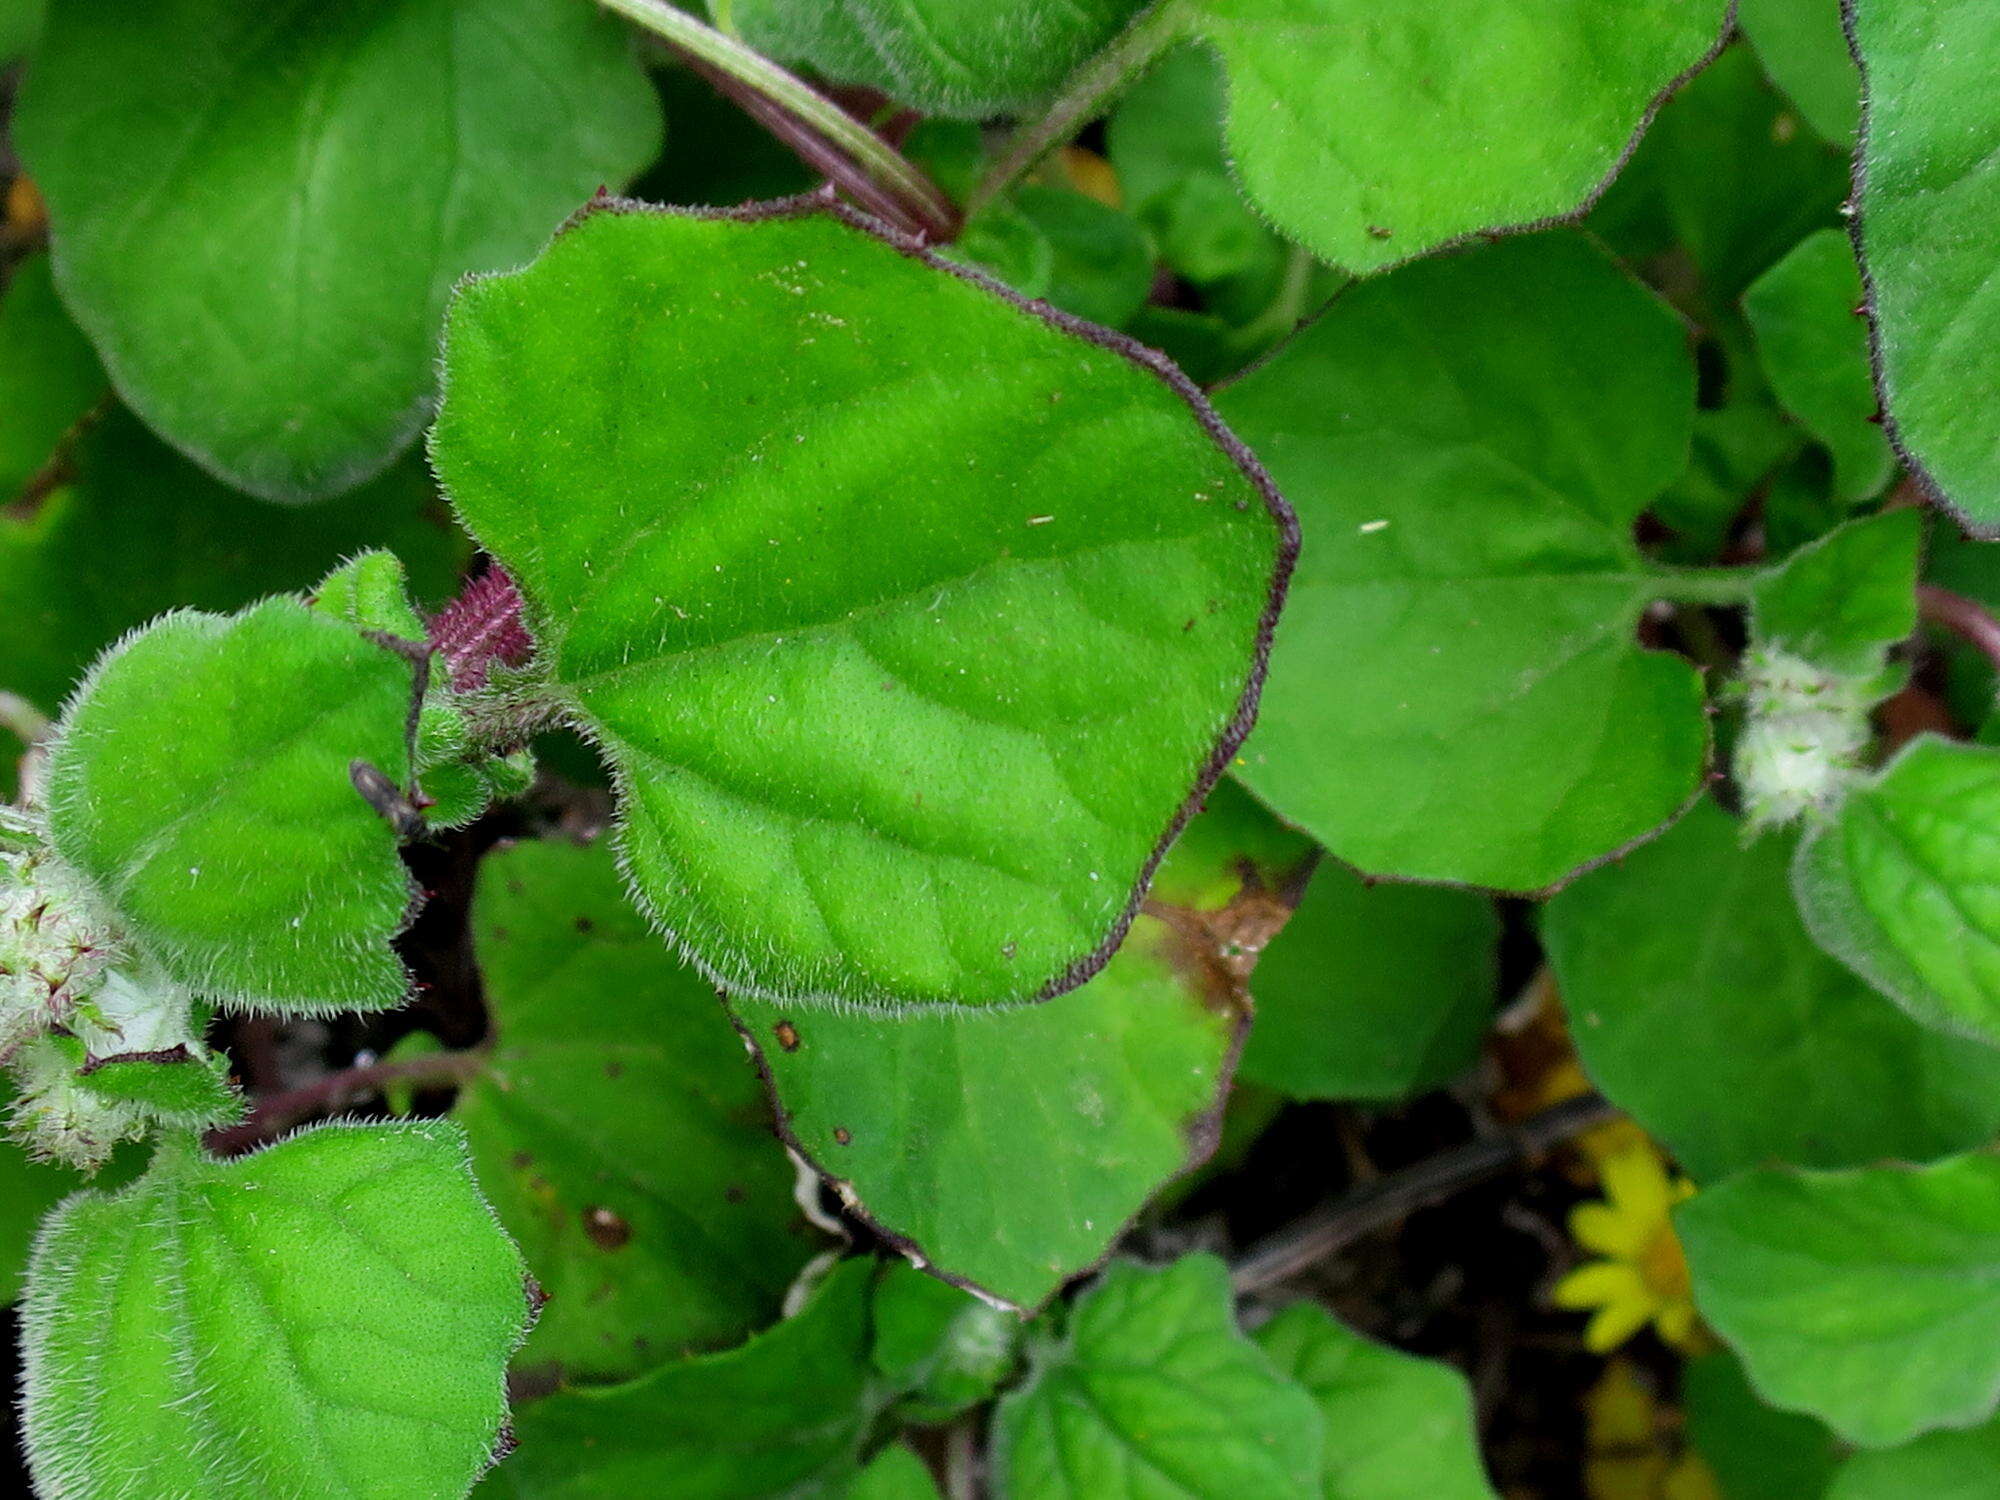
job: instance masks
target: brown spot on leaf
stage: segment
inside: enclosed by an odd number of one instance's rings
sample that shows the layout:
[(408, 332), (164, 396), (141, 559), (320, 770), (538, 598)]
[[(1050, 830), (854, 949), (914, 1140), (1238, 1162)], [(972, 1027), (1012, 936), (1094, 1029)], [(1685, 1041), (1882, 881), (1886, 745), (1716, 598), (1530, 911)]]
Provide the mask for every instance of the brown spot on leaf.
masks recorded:
[(746, 1190), (742, 1185), (733, 1183), (726, 1186), (725, 1191), (725, 1200), (732, 1204), (740, 1204), (746, 1200), (747, 1196)]
[(800, 1036), (794, 1024), (788, 1020), (781, 1020), (774, 1026), (774, 1034), (782, 1050), (788, 1053), (797, 1051), (800, 1045)]
[(576, 931), (581, 934), (588, 934), (594, 931), (595, 923), (587, 916), (578, 916), (574, 923)]
[(844, 1146), (851, 1144), (852, 1138), (851, 1132), (844, 1127), (835, 1127), (832, 1133), (837, 1144)]
[(533, 1165), (534, 1159), (531, 1153), (524, 1150), (514, 1152), (510, 1160), (510, 1165), (517, 1170), (524, 1170)]
[(603, 1069), (605, 1076), (609, 1079), (618, 1079), (624, 1071), (624, 1065), (616, 1061), (606, 1061)]
[(615, 1251), (629, 1243), (632, 1233), (630, 1225), (611, 1209), (601, 1206), (591, 1206), (582, 1212), (582, 1222), (587, 1237), (602, 1250)]

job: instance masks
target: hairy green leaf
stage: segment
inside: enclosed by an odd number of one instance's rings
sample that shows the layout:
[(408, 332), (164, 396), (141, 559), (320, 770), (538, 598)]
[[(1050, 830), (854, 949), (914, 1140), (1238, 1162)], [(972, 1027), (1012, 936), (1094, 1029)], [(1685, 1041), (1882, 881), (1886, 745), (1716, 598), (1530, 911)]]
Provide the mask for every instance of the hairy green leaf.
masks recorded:
[(52, 751), (46, 792), (55, 849), (174, 980), (208, 999), (243, 1008), (302, 1013), (394, 1006), (406, 995), (407, 975), (389, 945), (412, 907), (412, 885), (397, 856), (397, 832), (357, 792), (351, 767), (365, 761), (399, 785), (407, 780), (412, 673), (407, 660), (282, 596), (230, 617), (184, 612), (164, 617), (104, 655), (65, 710)]
[(1860, 119), (1860, 80), (1843, 30), (1841, 0), (1738, 0), (1738, 24), (1770, 77), (1792, 101), (1817, 133), (1832, 142), (1852, 142)]
[(1703, 1180), (1775, 1160), (1817, 1167), (1859, 1166), (1888, 1158), (1925, 1159), (1974, 1146), (2000, 1132), (2000, 1053), (1919, 1026), (1815, 948), (1797, 917), (1786, 876), (1793, 840), (1772, 835), (1744, 848), (1738, 822), (1706, 800), (1659, 840), (1582, 879), (1547, 905), (1542, 930), (1583, 1064), (1597, 1085)]
[(143, 1179), (116, 1194), (81, 1193), (56, 1212), (36, 1245), (22, 1315), (25, 1333), (24, 1430), (39, 1493), (87, 1500), (170, 1494), (217, 1500), (267, 1500), (274, 1495), (462, 1495), (490, 1459), (505, 1415), (504, 1365), (529, 1320), (521, 1261), (476, 1190), (455, 1129), (432, 1124), (320, 1128), (233, 1163), (202, 1159), (188, 1142), (164, 1147)]
[(835, 0), (709, 0), (711, 12), (727, 12), (749, 44), (783, 61), (808, 64), (837, 82), (867, 84), (922, 112), (974, 119), (1031, 107), (1061, 84), (1071, 68), (1113, 37), (1141, 6), (1144, 0)]
[(1863, 286), (1846, 236), (1828, 228), (1809, 236), (1746, 291), (1743, 305), (1755, 332), (1764, 368), (1780, 401), (1833, 456), (1836, 493), (1846, 500), (1862, 500), (1880, 492), (1895, 468), (1894, 456), (1879, 424), (1862, 306)]
[(1797, 552), (1759, 580), (1752, 598), (1752, 639), (1758, 646), (1791, 655), (1830, 673), (1863, 678), (1881, 674), (1885, 650), (1910, 638), (1917, 624), (1915, 592), (1923, 534), (1922, 518), (1912, 509), (1883, 512), (1845, 525)]
[(164, 0), (136, 14), (113, 14), (85, 0), (56, 0), (14, 122), (14, 135), (50, 205), (57, 282), (127, 402), (169, 441), (230, 482), (271, 500), (300, 501), (335, 493), (375, 474), (417, 434), (429, 404), (439, 320), (452, 283), (465, 272), (515, 264), (601, 182), (622, 182), (650, 159), (658, 143), (657, 109), (620, 26), (590, 6), (550, 0), (387, 0), (340, 6), (245, 7), (230, 0)]
[(1948, 742), (1925, 734), (1907, 745), (1878, 776), (1849, 796), (1827, 825), (1814, 831), (1800, 847), (1794, 871), (1795, 890), (1806, 924), (1820, 945), (1927, 1025), (2000, 1046), (2000, 837), (2000, 749)]
[(786, 1136), (877, 1229), (939, 1272), (1020, 1307), (1036, 1307), (1068, 1279), (1097, 1262), (1156, 1188), (1212, 1150), (1217, 1100), (1246, 1017), (1238, 997), (1220, 993), (1181, 935), (1154, 916), (1141, 916), (1107, 968), (1077, 991), (1031, 1008), (882, 1017), (850, 1011), (809, 1010), (732, 997), (732, 1008), (769, 1074)]
[(1386, 8), (1359, 0), (1187, 0), (1192, 29), (1220, 52), (1230, 77), (1228, 136), (1232, 158), (1249, 196), (1281, 229), (1329, 261), (1358, 272), (1374, 270), (1481, 231), (1536, 226), (1581, 210), (1613, 174), (1663, 95), (1711, 54), (1727, 21), (1725, 0), (1580, 0), (1554, 7), (1531, 0), (1462, 0)]
[(1060, 1338), (1046, 1338), (1033, 1352), (1029, 1380), (1002, 1399), (995, 1418), (993, 1453), (996, 1488), (1012, 1500), (1141, 1500), (1166, 1493), (1194, 1500), (1317, 1500), (1322, 1439), (1320, 1415), (1312, 1396), (1286, 1378), (1236, 1327), (1227, 1269), (1216, 1258), (1194, 1254), (1158, 1270), (1120, 1261), (1075, 1306)]
[(1698, 788), (1707, 739), (1699, 679), (1686, 661), (1638, 649), (1633, 634), (1642, 608), (1673, 585), (1637, 553), (1631, 522), (1686, 462), (1694, 377), (1679, 319), (1579, 236), (1560, 232), (1421, 263), (1347, 291), (1323, 317), (1218, 398), (1225, 413), (1265, 459), (1298, 508), (1306, 546), (1274, 653), (1261, 722), (1235, 772), (1271, 806), (1365, 872), (1535, 891), (1670, 820)]
[(1857, 167), (1860, 253), (1869, 285), (1879, 380), (1892, 433), (1933, 494), (1979, 528), (2000, 528), (2000, 443), (1991, 416), (2000, 399), (2000, 308), (1993, 296), (1992, 226), (2000, 216), (2000, 112), (1993, 109), (1992, 79), (2000, 65), (2000, 10), (1982, 0), (1862, 0), (1853, 7), (1853, 33), (1868, 100)]
[(1893, 1449), (1857, 1453), (1845, 1463), (1828, 1493), (1829, 1500), (1987, 1500), (2000, 1469), (2000, 1420), (1964, 1431), (1935, 1433)]
[(7, 351), (0, 363), (0, 508), (7, 505), (51, 463), (60, 440), (108, 391), (108, 384), (94, 352), (57, 301), (47, 255), (34, 255), (15, 266), (0, 304), (0, 349)]
[(1312, 1394), (1323, 1416), (1325, 1437), (1321, 1469), (1324, 1500), (1497, 1500), (1480, 1457), (1471, 1393), (1463, 1376), (1446, 1364), (1412, 1356), (1360, 1337), (1315, 1304), (1301, 1303), (1288, 1308), (1257, 1331), (1255, 1338), (1277, 1369)]
[(733, 1343), (771, 1318), (810, 1246), (794, 1232), (793, 1173), (773, 1138), (762, 1088), (709, 987), (660, 945), (625, 898), (608, 849), (544, 841), (500, 851), (482, 862), (474, 913), (475, 938), (496, 1039), (483, 1068), (462, 1090), (453, 1116), (466, 1128), (479, 1176), (550, 1300), (519, 1361), (525, 1367), (555, 1365), (567, 1379), (620, 1379), (694, 1349)]
[(801, 1311), (733, 1350), (672, 1363), (622, 1385), (569, 1389), (523, 1407), (514, 1423), (520, 1446), (483, 1489), (530, 1500), (624, 1500), (656, 1494), (679, 1500), (747, 1500), (751, 1497), (819, 1496), (856, 1474), (861, 1446), (882, 1399), (869, 1358), (870, 1296), (877, 1263), (858, 1257), (838, 1264)]
[(1679, 1208), (1675, 1221), (1690, 1264), (1696, 1301), (1704, 1317), (1741, 1356), (1754, 1386), (1772, 1404), (1817, 1415), (1849, 1441), (1874, 1448), (1902, 1443), (1926, 1431), (1983, 1422), (2000, 1400), (2000, 1157), (1981, 1155), (1954, 1158), (1923, 1169), (1888, 1167), (1836, 1173), (1748, 1172), (1703, 1191)]
[(1043, 319), (908, 247), (882, 242), (839, 214), (797, 202), (746, 218), (613, 209), (585, 216), (524, 273), (471, 283), (452, 310), (434, 459), (469, 530), (520, 582), (550, 698), (606, 752), (622, 791), (621, 852), (639, 901), (704, 971), (734, 990), (881, 1006), (1014, 1001), (1061, 992), (1092, 974), (1118, 940), (1157, 850), (1246, 728), (1291, 544), (1290, 516), (1191, 391), (1139, 352)]
[(1498, 925), (1491, 903), (1468, 893), (1392, 884), (1371, 885), (1330, 860), (1317, 870), (1298, 910), (1260, 956), (1253, 982), (1257, 1015), (1242, 1060), (1242, 1076), (1301, 1098), (1394, 1100), (1450, 1079), (1473, 1062), (1496, 1000)]

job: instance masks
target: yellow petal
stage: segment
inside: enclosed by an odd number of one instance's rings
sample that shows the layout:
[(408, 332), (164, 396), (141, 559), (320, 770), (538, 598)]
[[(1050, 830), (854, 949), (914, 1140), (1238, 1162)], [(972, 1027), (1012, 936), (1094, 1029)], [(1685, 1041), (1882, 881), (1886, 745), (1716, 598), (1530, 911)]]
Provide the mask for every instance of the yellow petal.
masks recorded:
[(1577, 1310), (1620, 1302), (1636, 1302), (1651, 1307), (1652, 1300), (1643, 1279), (1635, 1268), (1620, 1262), (1595, 1261), (1584, 1264), (1561, 1279), (1552, 1290), (1552, 1299), (1557, 1306)]
[(1656, 1320), (1659, 1332), (1664, 1341), (1677, 1348), (1689, 1351), (1695, 1342), (1696, 1310), (1690, 1301), (1674, 1301), (1659, 1309)]
[(1572, 1238), (1582, 1247), (1598, 1254), (1621, 1260), (1636, 1261), (1644, 1251), (1654, 1231), (1652, 1225), (1626, 1214), (1609, 1204), (1585, 1202), (1571, 1211), (1569, 1223)]
[(1655, 1309), (1648, 1300), (1630, 1301), (1621, 1300), (1603, 1305), (1592, 1317), (1584, 1330), (1584, 1344), (1591, 1352), (1603, 1354), (1618, 1348), (1645, 1327), (1654, 1315)]
[(1690, 1454), (1680, 1457), (1666, 1475), (1659, 1491), (1665, 1500), (1723, 1500), (1721, 1489), (1708, 1465), (1697, 1456)]
[(1663, 1162), (1657, 1151), (1649, 1145), (1619, 1152), (1602, 1163), (1602, 1173), (1607, 1200), (1625, 1215), (1650, 1224), (1666, 1222), (1674, 1197)]

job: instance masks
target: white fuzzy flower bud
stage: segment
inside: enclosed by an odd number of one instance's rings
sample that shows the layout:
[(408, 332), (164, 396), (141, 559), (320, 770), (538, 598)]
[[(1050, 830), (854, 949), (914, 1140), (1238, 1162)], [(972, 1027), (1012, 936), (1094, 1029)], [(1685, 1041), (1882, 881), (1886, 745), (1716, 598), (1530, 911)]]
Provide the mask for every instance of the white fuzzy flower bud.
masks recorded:
[(1756, 830), (1792, 822), (1808, 814), (1829, 812), (1862, 777), (1862, 757), (1870, 740), (1868, 709), (1876, 697), (1874, 681), (1829, 673), (1800, 658), (1772, 649), (1757, 649), (1747, 656), (1741, 690), (1748, 715), (1735, 749), (1733, 767), (1750, 829)]

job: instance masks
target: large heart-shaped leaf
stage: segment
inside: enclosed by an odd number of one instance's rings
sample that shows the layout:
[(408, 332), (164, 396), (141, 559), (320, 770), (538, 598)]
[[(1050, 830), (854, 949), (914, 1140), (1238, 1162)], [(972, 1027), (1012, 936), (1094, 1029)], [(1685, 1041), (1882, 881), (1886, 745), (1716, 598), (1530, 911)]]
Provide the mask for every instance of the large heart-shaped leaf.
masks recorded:
[(708, 985), (659, 944), (623, 894), (608, 848), (537, 841), (489, 856), (481, 865), (474, 919), (484, 990), (497, 1038), (453, 1111), (468, 1133), (478, 1173), (550, 1300), (519, 1360), (526, 1367), (554, 1366), (569, 1380), (623, 1378), (689, 1351), (732, 1343), (772, 1316), (811, 1245), (795, 1231), (794, 1173), (774, 1138), (763, 1089)]
[(1579, 236), (1560, 232), (1423, 263), (1351, 289), (1320, 319), (1218, 399), (1298, 505), (1306, 550), (1274, 655), (1261, 724), (1236, 773), (1280, 813), (1366, 872), (1535, 891), (1659, 827), (1686, 804), (1699, 783), (1707, 736), (1698, 677), (1686, 662), (1636, 646), (1639, 613), (1675, 583), (1637, 552), (1631, 522), (1687, 461), (1694, 377), (1680, 320)]
[(88, 1500), (126, 1500), (138, 1494), (257, 1500), (279, 1495), (462, 1495), (493, 1455), (505, 1413), (504, 1366), (530, 1319), (522, 1262), (476, 1190), (455, 1128), (427, 1125), (321, 1128), (234, 1163), (205, 1160), (186, 1142), (163, 1148), (145, 1178), (117, 1194), (81, 1193), (59, 1208), (36, 1245), (25, 1300), (24, 1436), (39, 1493)]
[(397, 855), (396, 831), (357, 793), (352, 767), (364, 761), (398, 784), (407, 782), (412, 670), (408, 660), (282, 596), (230, 617), (185, 612), (167, 616), (107, 652), (66, 707), (50, 757), (46, 794), (54, 846), (94, 895), (177, 981), (202, 997), (245, 1008), (307, 1013), (397, 1005), (407, 990), (407, 973), (389, 945), (412, 908), (412, 885)]
[(883, 1005), (1021, 1000), (1061, 992), (1091, 975), (1117, 943), (1160, 848), (1247, 728), (1293, 543), (1290, 514), (1195, 394), (1160, 361), (1087, 326), (1039, 315), (906, 245), (887, 243), (814, 200), (747, 216), (604, 209), (582, 218), (525, 272), (470, 284), (452, 311), (434, 459), (469, 530), (520, 580), (548, 699), (603, 746), (622, 791), (622, 853), (639, 901), (713, 978), (749, 993)]
[(245, 6), (233, 0), (169, 0), (121, 13), (81, 0), (56, 0), (14, 122), (14, 135), (50, 205), (58, 284), (124, 397), (160, 434), (228, 481), (270, 499), (297, 501), (335, 493), (379, 471), (418, 431), (429, 402), (440, 313), (453, 282), (464, 273), (518, 263), (596, 185), (623, 181), (648, 161), (658, 142), (657, 106), (619, 25), (590, 6), (554, 0), (378, 0), (336, 5)]
[(1745, 848), (1739, 823), (1707, 801), (1659, 840), (1578, 881), (1546, 907), (1544, 934), (1582, 1061), (1599, 1088), (1672, 1149), (1691, 1173), (1704, 1180), (1775, 1160), (1831, 1169), (1895, 1158), (1923, 1160), (1976, 1145), (2000, 1131), (2000, 1052), (1921, 1027), (1818, 950), (1798, 918), (1786, 876), (1792, 840), (1774, 835)]
[(2000, 448), (1991, 414), (2000, 402), (2000, 310), (1991, 227), (2000, 213), (2000, 112), (1993, 108), (1992, 80), (2000, 66), (2000, 10), (1982, 0), (1861, 0), (1853, 6), (1853, 41), (1865, 75), (1867, 104), (1857, 168), (1860, 250), (1869, 285), (1880, 383), (1891, 428), (1913, 467), (1935, 496), (1980, 528), (2000, 528)]
[(2000, 1396), (2000, 1157), (1977, 1155), (1950, 1159), (1925, 1169), (1875, 1168), (1839, 1173), (1750, 1172), (1729, 1179), (1684, 1203), (1675, 1215), (1701, 1313), (1743, 1359), (1754, 1385), (1770, 1402), (1817, 1415), (1848, 1440), (1866, 1446), (1896, 1445), (1931, 1429), (1968, 1426), (1990, 1417)]

